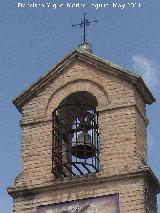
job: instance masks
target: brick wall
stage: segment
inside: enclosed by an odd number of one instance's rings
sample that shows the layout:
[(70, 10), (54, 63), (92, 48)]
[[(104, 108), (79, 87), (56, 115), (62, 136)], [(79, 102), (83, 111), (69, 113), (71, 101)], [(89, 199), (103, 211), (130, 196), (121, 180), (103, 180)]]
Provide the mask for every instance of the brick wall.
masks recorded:
[[(136, 91), (132, 84), (115, 76), (99, 70), (83, 63), (79, 62), (72, 64), (66, 69), (62, 71), (53, 81), (48, 83), (45, 88), (23, 106), (21, 123), (22, 129), (22, 173), (17, 182), (23, 187), (25, 187), (26, 192), (16, 195), (14, 201), (14, 207), (15, 213), (27, 212), (36, 213), (35, 207), (39, 205), (45, 205), (69, 200), (80, 199), (86, 197), (119, 193), (120, 197), (120, 211), (124, 213), (141, 213), (145, 212), (145, 192), (144, 194), (145, 182), (143, 177), (139, 178), (119, 179), (114, 181), (109, 180), (99, 182), (98, 178), (105, 178), (123, 173), (126, 174), (143, 166), (147, 158), (146, 141), (146, 132), (147, 120), (145, 116), (145, 104), (143, 100)], [(87, 91), (97, 98), (98, 104), (97, 109), (99, 112), (100, 144), (101, 171), (98, 173), (96, 178), (91, 177), (92, 184), (88, 187), (87, 178), (81, 182), (78, 186), (70, 180), (64, 180), (65, 184), (60, 182), (55, 181), (54, 176), (51, 172), (52, 168), (52, 113), (57, 106), (62, 102), (64, 98), (77, 91)], [(36, 191), (36, 187), (42, 187), (46, 187), (46, 191)], [(47, 184), (53, 185), (53, 188), (47, 188)], [(81, 180), (80, 176), (77, 181)], [(97, 178), (97, 182), (93, 181)]]
[(73, 200), (99, 196), (106, 195), (110, 195), (114, 194), (119, 193), (119, 201), (120, 199), (119, 205), (121, 213), (145, 213), (144, 202), (144, 185), (143, 181), (139, 178), (131, 179), (120, 179), (116, 181), (114, 180), (103, 181), (98, 184), (93, 181), (93, 184), (91, 178), (85, 178), (85, 180), (77, 181), (77, 183), (70, 181), (70, 185), (66, 185), (64, 188), (63, 181), (59, 182), (59, 187), (57, 182), (57, 185), (51, 189), (44, 191), (40, 191), (36, 193), (30, 194), (16, 198), (14, 208), (16, 213), (27, 213), (29, 212), (36, 213), (36, 207), (43, 205), (51, 205), (49, 204), (64, 202)]

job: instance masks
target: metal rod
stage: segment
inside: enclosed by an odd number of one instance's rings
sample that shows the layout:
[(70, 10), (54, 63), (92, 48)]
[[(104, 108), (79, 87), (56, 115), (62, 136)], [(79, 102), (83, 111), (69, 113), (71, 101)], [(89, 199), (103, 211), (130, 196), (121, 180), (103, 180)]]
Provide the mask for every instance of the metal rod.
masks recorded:
[(92, 21), (92, 22), (86, 19), (86, 14), (84, 13), (83, 21), (82, 19), (81, 22), (78, 24), (72, 24), (72, 27), (81, 26), (79, 27), (83, 28), (83, 37), (82, 35), (83, 39), (83, 43), (87, 42), (86, 41), (86, 27), (90, 25), (92, 23), (97, 22), (97, 20)]
[(73, 163), (72, 165), (78, 170), (81, 175), (85, 174), (80, 170), (81, 169), (77, 166), (75, 166), (77, 165)]
[(84, 22), (83, 20), (84, 26), (84, 32), (83, 39), (83, 43), (85, 43), (86, 39), (86, 25), (85, 12), (84, 15)]

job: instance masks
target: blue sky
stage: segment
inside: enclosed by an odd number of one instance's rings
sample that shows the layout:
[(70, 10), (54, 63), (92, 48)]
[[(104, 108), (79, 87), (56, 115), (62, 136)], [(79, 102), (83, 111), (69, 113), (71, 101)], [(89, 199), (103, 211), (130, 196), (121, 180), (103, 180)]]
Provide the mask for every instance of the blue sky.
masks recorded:
[[(0, 87), (0, 99), (1, 103), (0, 112), (0, 208), (0, 213), (8, 213), (12, 212), (12, 200), (7, 193), (6, 189), (13, 181), (15, 177), (19, 173), (21, 168), (20, 149), (20, 133), (19, 120), (21, 115), (13, 105), (11, 101), (14, 97), (20, 93), (34, 81), (61, 59), (79, 45), (82, 39), (82, 30), (79, 28), (71, 28), (72, 24), (79, 23), (85, 11), (88, 19), (93, 20), (97, 19), (98, 22), (90, 25), (87, 30), (88, 40), (92, 45), (94, 54), (141, 74), (145, 81), (157, 100), (155, 104), (147, 107), (147, 111), (150, 122), (148, 129), (148, 153), (149, 163), (156, 175), (160, 178), (160, 121), (159, 117), (160, 113), (160, 71), (159, 73), (160, 62), (159, 58), (160, 52), (160, 26), (159, 22), (160, 18), (160, 4), (159, 0), (128, 1), (123, 0), (89, 1), (69, 1), (63, 0), (57, 1), (35, 0), (37, 1), (24, 0), (20, 1), (10, 0), (0, 1)], [(79, 7), (67, 7), (67, 3), (86, 3), (85, 8)], [(28, 3), (38, 3), (39, 7), (29, 7)], [(57, 5), (55, 7), (47, 7), (46, 2)], [(97, 8), (99, 3), (105, 3), (106, 7)], [(18, 3), (26, 4), (25, 7), (18, 6)], [(59, 5), (60, 3), (64, 5), (60, 9)], [(160, 197), (159, 199), (159, 208), (160, 206)]]

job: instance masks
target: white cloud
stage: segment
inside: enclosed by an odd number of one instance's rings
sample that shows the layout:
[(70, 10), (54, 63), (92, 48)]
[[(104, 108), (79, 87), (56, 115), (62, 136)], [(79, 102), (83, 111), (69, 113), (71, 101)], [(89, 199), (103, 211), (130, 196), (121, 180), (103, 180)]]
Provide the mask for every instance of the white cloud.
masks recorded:
[(134, 55), (132, 58), (134, 69), (139, 72), (142, 77), (149, 88), (153, 91), (155, 91), (158, 85), (159, 87), (160, 85), (160, 78), (157, 66), (155, 64), (153, 61), (143, 56), (144, 55), (136, 54), (138, 55)]

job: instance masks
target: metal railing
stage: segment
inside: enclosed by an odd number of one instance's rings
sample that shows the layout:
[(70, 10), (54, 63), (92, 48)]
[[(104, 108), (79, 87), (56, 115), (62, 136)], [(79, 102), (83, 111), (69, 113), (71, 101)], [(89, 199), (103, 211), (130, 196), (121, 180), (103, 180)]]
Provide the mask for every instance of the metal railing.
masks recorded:
[(82, 104), (67, 104), (57, 108), (53, 113), (53, 133), (52, 156), (52, 171), (56, 178), (61, 178), (78, 175), (83, 175), (89, 173), (94, 173), (99, 171), (100, 162), (99, 155), (99, 138), (98, 117), (98, 113), (94, 107), (88, 105)]

